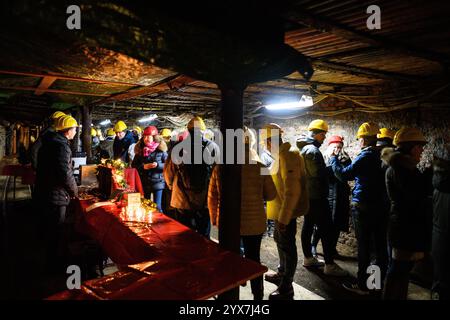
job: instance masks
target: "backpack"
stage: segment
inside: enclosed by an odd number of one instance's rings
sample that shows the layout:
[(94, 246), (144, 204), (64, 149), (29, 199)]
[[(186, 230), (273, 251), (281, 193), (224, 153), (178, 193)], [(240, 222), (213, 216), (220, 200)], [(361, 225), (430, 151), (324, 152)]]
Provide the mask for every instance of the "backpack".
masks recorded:
[[(212, 173), (212, 166), (204, 162), (202, 157), (202, 164), (196, 164), (192, 163), (188, 164), (184, 163), (177, 165), (177, 171), (179, 175), (180, 185), (184, 192), (188, 191), (195, 193), (199, 193), (207, 191), (209, 183), (210, 178)], [(202, 140), (202, 155), (204, 150), (208, 146), (209, 141)]]

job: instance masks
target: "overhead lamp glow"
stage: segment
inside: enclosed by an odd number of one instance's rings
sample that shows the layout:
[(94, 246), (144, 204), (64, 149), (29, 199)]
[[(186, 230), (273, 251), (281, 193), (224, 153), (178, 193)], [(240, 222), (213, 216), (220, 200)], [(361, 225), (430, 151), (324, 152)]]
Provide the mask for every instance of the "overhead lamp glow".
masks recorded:
[(155, 114), (151, 114), (151, 115), (144, 117), (138, 120), (139, 123), (149, 122), (155, 120), (158, 116)]
[(265, 108), (269, 110), (289, 110), (310, 107), (314, 104), (313, 101), (312, 97), (307, 95), (302, 95), (301, 99), (299, 101), (286, 103), (272, 104), (266, 105)]
[(112, 122), (108, 119), (105, 120), (99, 123), (101, 126), (105, 126), (111, 123)]

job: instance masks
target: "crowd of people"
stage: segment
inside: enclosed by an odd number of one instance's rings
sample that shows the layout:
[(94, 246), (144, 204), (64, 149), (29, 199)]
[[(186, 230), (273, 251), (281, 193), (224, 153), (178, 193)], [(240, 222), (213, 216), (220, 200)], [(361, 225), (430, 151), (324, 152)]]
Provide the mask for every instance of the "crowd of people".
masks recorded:
[[(415, 263), (432, 251), (434, 269), (433, 296), (448, 299), (448, 219), (450, 198), (449, 153), (435, 157), (433, 169), (421, 171), (417, 167), (427, 140), (419, 129), (406, 127), (396, 131), (368, 122), (361, 125), (356, 133), (361, 152), (352, 160), (344, 149), (344, 137), (334, 135), (327, 139), (330, 128), (324, 120), (316, 119), (310, 123), (304, 136), (293, 144), (283, 140), (283, 128), (273, 123), (265, 125), (259, 138), (264, 147), (263, 152), (256, 152), (257, 136), (249, 128), (244, 128), (245, 162), (242, 166), (240, 233), (243, 253), (247, 258), (260, 262), (261, 242), (269, 221), (273, 221), (274, 240), (278, 249), (279, 263), (277, 272), (265, 276), (265, 280), (277, 284), (277, 289), (269, 295), (269, 300), (293, 299), (293, 283), (298, 261), (296, 238), (298, 217), (304, 217), (300, 236), (304, 268), (322, 268), (326, 276), (344, 277), (349, 274), (335, 262), (338, 240), (341, 232), (348, 232), (351, 218), (357, 242), (358, 273), (356, 281), (342, 283), (346, 289), (365, 296), (373, 290), (383, 291), (383, 299), (407, 299), (409, 275)], [(218, 144), (205, 137), (206, 127), (202, 118), (194, 117), (187, 125), (187, 130), (174, 137), (168, 127), (160, 131), (154, 126), (129, 130), (123, 121), (118, 121), (113, 128), (106, 130), (106, 139), (93, 139), (93, 146), (100, 158), (120, 159), (138, 170), (143, 184), (145, 197), (153, 199), (159, 210), (206, 237), (210, 237), (211, 225), (219, 226), (221, 194), (227, 191), (221, 188), (220, 165), (207, 160), (220, 154)], [(71, 166), (71, 153), (69, 142), (74, 136), (78, 125), (73, 117), (56, 111), (52, 116), (53, 125), (39, 137), (32, 148), (33, 165), (36, 169), (37, 177), (34, 196), (46, 214), (45, 230), (48, 245), (49, 263), (53, 264), (58, 254), (55, 244), (71, 198), (77, 197), (77, 187)], [(263, 277), (251, 280), (251, 287), (255, 300), (263, 299)], [(370, 286), (368, 268), (375, 264), (380, 270), (381, 286)], [(174, 158), (174, 146), (182, 147), (183, 158), (192, 160), (181, 163)], [(324, 261), (318, 258), (317, 243), (322, 242)], [(271, 175), (261, 175), (261, 168), (269, 168)], [(197, 151), (201, 151), (201, 162), (195, 161)], [(327, 144), (323, 155), (321, 147), (326, 140)], [(355, 181), (351, 191), (349, 181)], [(93, 138), (99, 136), (92, 131)]]

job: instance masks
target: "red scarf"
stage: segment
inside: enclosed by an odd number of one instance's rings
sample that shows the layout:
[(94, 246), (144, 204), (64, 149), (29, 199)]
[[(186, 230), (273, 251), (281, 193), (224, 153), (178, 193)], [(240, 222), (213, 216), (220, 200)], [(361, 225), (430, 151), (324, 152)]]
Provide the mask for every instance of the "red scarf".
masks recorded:
[(154, 152), (159, 145), (159, 143), (154, 141), (153, 141), (149, 143), (146, 143), (143, 149), (143, 153), (144, 157), (148, 157), (150, 154)]

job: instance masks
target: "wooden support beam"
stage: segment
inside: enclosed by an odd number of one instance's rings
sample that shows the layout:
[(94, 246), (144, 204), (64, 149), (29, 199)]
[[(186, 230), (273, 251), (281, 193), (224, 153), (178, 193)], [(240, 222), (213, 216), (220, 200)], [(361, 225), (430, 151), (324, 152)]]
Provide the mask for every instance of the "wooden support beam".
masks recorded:
[(131, 90), (125, 92), (110, 96), (108, 98), (93, 102), (93, 105), (103, 104), (108, 102), (117, 101), (128, 100), (136, 97), (158, 93), (164, 92), (169, 90), (173, 90), (181, 87), (188, 83), (195, 81), (195, 80), (189, 77), (182, 75), (176, 74), (178, 75), (171, 76), (155, 84)]
[(402, 81), (417, 81), (424, 80), (420, 77), (416, 76), (408, 75), (385, 71), (355, 66), (342, 63), (323, 61), (319, 59), (312, 59), (313, 63), (312, 63), (315, 68), (325, 71), (339, 71), (348, 74), (359, 76), (363, 76), (368, 78), (381, 79), (393, 80)]
[(46, 91), (57, 79), (56, 77), (52, 76), (47, 76), (43, 77), (39, 85), (36, 89), (34, 93), (36, 95), (41, 95), (46, 92)]
[[(239, 254), (240, 248), (240, 227), (241, 205), (241, 165), (237, 164), (237, 145), (235, 141), (228, 141), (225, 133), (227, 129), (239, 129), (243, 128), (243, 100), (244, 88), (234, 87), (220, 87), (222, 98), (222, 106), (221, 129), (224, 139), (223, 155), (224, 163), (221, 167), (221, 191), (219, 231), (219, 244), (222, 248)], [(219, 296), (220, 299), (229, 300), (239, 300), (239, 286)], [(226, 164), (226, 154), (231, 151), (227, 147), (233, 146), (234, 152), (234, 159), (233, 164)]]
[(84, 152), (86, 152), (87, 160), (87, 164), (91, 164), (92, 162), (92, 148), (91, 127), (92, 119), (90, 107), (86, 105), (81, 106), (82, 120), (82, 147)]
[(368, 44), (372, 46), (382, 47), (396, 53), (406, 54), (404, 55), (419, 57), (428, 60), (438, 62), (444, 65), (448, 65), (450, 62), (450, 57), (446, 55), (415, 48), (409, 45), (400, 43), (400, 42), (383, 38), (375, 35), (370, 35), (366, 33), (349, 27), (327, 19), (316, 16), (310, 12), (302, 8), (295, 8), (295, 11), (291, 11), (285, 14), (285, 18), (295, 23), (299, 23), (310, 28), (312, 28), (324, 33), (331, 33), (344, 39), (357, 42)]
[(39, 73), (21, 72), (16, 71), (0, 70), (0, 74), (13, 75), (24, 76), (37, 77), (41, 78), (42, 77), (48, 77), (50, 76), (55, 77), (59, 80), (82, 82), (101, 84), (106, 84), (112, 86), (119, 86), (123, 87), (126, 86), (131, 87), (140, 86), (139, 84), (129, 83), (124, 82), (106, 81), (100, 80), (75, 77), (65, 75), (56, 73), (43, 74)]
[[(42, 91), (51, 93), (66, 94), (71, 95), (92, 96), (103, 97), (107, 97), (110, 95), (104, 94), (99, 94), (80, 92), (66, 91), (62, 90), (48, 89), (42, 89)], [(26, 87), (18, 86), (16, 87), (0, 86), (0, 89), (14, 90), (25, 91), (36, 91), (37, 88), (33, 87)]]

